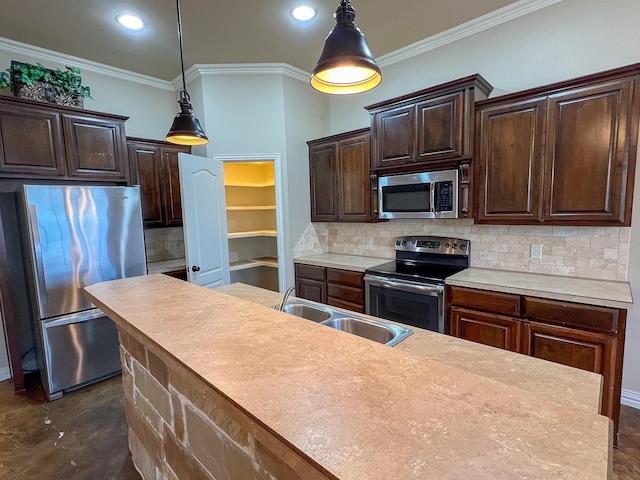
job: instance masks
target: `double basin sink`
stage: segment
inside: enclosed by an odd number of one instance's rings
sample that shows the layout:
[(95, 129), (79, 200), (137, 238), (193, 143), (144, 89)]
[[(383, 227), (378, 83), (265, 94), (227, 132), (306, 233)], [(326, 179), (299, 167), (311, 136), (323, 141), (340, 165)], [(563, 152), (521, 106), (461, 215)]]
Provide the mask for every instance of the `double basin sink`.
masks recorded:
[(348, 314), (341, 311), (335, 310), (328, 306), (323, 306), (296, 299), (286, 304), (282, 310), (284, 312), (299, 317), (333, 328), (353, 334), (389, 346), (393, 346), (413, 333), (411, 330), (388, 323), (380, 321), (375, 321), (358, 316), (355, 314)]

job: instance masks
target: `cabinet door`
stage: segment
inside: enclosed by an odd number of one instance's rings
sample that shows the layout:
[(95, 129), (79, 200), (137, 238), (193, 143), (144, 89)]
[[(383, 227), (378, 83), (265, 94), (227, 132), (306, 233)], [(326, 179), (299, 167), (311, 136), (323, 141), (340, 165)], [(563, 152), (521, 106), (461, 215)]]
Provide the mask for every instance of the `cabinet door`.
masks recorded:
[(520, 350), (521, 326), (521, 321), (508, 317), (500, 315), (477, 311), (451, 307), (450, 318), (450, 331), (452, 336), (495, 347), (516, 352)]
[(545, 117), (545, 99), (535, 99), (495, 106), (480, 110), (477, 114), (477, 145), (476, 172), (474, 177), (475, 193), (478, 203), (476, 210), (476, 222), (481, 223), (500, 223), (504, 224), (525, 223), (535, 223), (540, 220), (542, 213), (542, 163)]
[(124, 131), (124, 123), (120, 121), (110, 120), (95, 117), (68, 115), (64, 114), (63, 119), (63, 124), (69, 176), (104, 181), (127, 181), (129, 177), (128, 165), (126, 153), (126, 141)]
[(133, 143), (129, 143), (129, 158), (131, 163), (132, 183), (140, 185), (142, 213), (143, 217), (144, 225), (148, 227), (158, 227), (163, 226), (163, 198), (160, 174), (161, 168), (161, 162), (160, 151), (158, 146)]
[(66, 172), (64, 161), (64, 155), (60, 115), (54, 112), (13, 105), (2, 105), (0, 113), (0, 177), (16, 177), (45, 176), (50, 177), (64, 176)]
[(415, 105), (408, 105), (381, 112), (375, 114), (372, 124), (374, 129), (375, 146), (376, 150), (373, 157), (372, 169), (410, 164), (414, 161), (415, 147)]
[[(633, 80), (626, 79), (588, 86), (551, 96), (549, 100), (549, 117), (546, 162), (545, 220), (608, 225), (630, 225), (631, 192), (625, 191), (628, 179), (629, 155), (629, 138), (633, 137), (631, 115), (633, 108)], [(627, 202), (629, 211), (625, 218)]]
[[(617, 350), (622, 347), (615, 336), (564, 327), (528, 322), (524, 322), (523, 346), (522, 353), (546, 360), (601, 374), (603, 379), (602, 414), (608, 416), (614, 420), (614, 432), (618, 432), (618, 426), (620, 395), (619, 384), (616, 388), (616, 358), (620, 357), (620, 371), (622, 353)], [(618, 372), (618, 378), (622, 373)]]
[(326, 304), (327, 298), (326, 282), (322, 281), (306, 279), (296, 276), (295, 284), (296, 286), (296, 297)]
[(338, 219), (336, 169), (337, 169), (336, 146), (335, 141), (328, 144), (311, 146), (309, 159), (310, 163), (310, 183), (311, 205), (311, 221), (323, 222), (328, 221), (334, 221)]
[(370, 134), (364, 134), (347, 139), (339, 141), (337, 145), (337, 173), (338, 194), (337, 215), (338, 221), (357, 222), (367, 222), (371, 218), (369, 166), (370, 162)]
[(161, 150), (163, 170), (164, 189), (164, 206), (165, 222), (167, 226), (182, 226), (182, 210), (180, 184), (178, 158), (178, 153), (190, 153), (190, 148), (178, 147), (163, 147)]
[(464, 128), (463, 121), (464, 99), (465, 92), (456, 92), (456, 93), (423, 101), (416, 104), (416, 141), (417, 149), (416, 161), (425, 162), (438, 159), (459, 157), (463, 155), (463, 138)]

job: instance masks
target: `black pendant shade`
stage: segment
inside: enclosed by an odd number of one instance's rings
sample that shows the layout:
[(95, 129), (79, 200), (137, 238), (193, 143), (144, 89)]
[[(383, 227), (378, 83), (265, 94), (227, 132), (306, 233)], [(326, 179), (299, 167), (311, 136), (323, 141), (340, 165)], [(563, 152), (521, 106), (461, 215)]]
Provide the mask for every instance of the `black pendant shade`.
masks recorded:
[(332, 94), (350, 94), (363, 92), (372, 89), (381, 83), (381, 73), (368, 47), (365, 37), (355, 23), (355, 11), (348, 0), (341, 0), (340, 4), (335, 13), (336, 24), (327, 37), (324, 46), (322, 53), (312, 73), (310, 82), (312, 87), (320, 92)]
[(166, 140), (171, 143), (183, 145), (202, 145), (208, 143), (208, 139), (193, 112), (193, 108), (190, 101), (190, 97), (186, 89), (186, 81), (184, 68), (182, 30), (180, 6), (180, 0), (176, 0), (177, 7), (178, 33), (180, 50), (181, 70), (183, 88), (180, 92), (180, 97), (178, 101), (180, 107), (180, 111), (174, 119), (172, 126), (166, 136)]
[(202, 145), (208, 143), (208, 139), (203, 130), (198, 120), (193, 113), (193, 110), (188, 93), (184, 89), (180, 93), (180, 98), (179, 102), (181, 109), (180, 113), (175, 117), (172, 125), (165, 139), (171, 143), (183, 145)]

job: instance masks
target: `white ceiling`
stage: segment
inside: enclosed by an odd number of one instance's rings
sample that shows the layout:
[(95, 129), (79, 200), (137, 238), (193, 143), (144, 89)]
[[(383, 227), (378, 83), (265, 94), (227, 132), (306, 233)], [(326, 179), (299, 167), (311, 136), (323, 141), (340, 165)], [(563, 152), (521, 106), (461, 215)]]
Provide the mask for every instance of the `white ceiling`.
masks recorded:
[[(3, 0), (0, 9), (0, 36), (13, 40), (169, 81), (178, 76), (180, 71), (175, 0)], [(313, 69), (322, 49), (324, 39), (334, 24), (333, 15), (340, 0), (246, 0), (239, 2), (224, 0), (181, 0), (185, 63), (186, 68), (194, 64), (255, 63), (286, 63), (309, 72)], [(502, 0), (351, 0), (356, 12), (356, 22), (365, 35), (373, 55), (378, 57), (432, 36), (508, 5), (527, 1)], [(133, 13), (142, 17), (147, 26), (140, 32), (128, 32), (114, 21), (119, 13)], [(288, 13), (293, 7), (303, 3), (315, 6), (319, 16), (305, 25), (292, 19)]]

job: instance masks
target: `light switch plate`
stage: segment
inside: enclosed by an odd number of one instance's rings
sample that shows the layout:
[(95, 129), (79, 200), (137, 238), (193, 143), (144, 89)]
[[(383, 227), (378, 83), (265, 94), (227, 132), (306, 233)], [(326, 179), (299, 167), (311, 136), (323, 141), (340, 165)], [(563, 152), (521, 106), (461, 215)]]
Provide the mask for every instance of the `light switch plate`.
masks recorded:
[(537, 259), (541, 259), (542, 257), (542, 249), (543, 245), (541, 244), (532, 244), (531, 247), (531, 252), (530, 254), (531, 258)]

